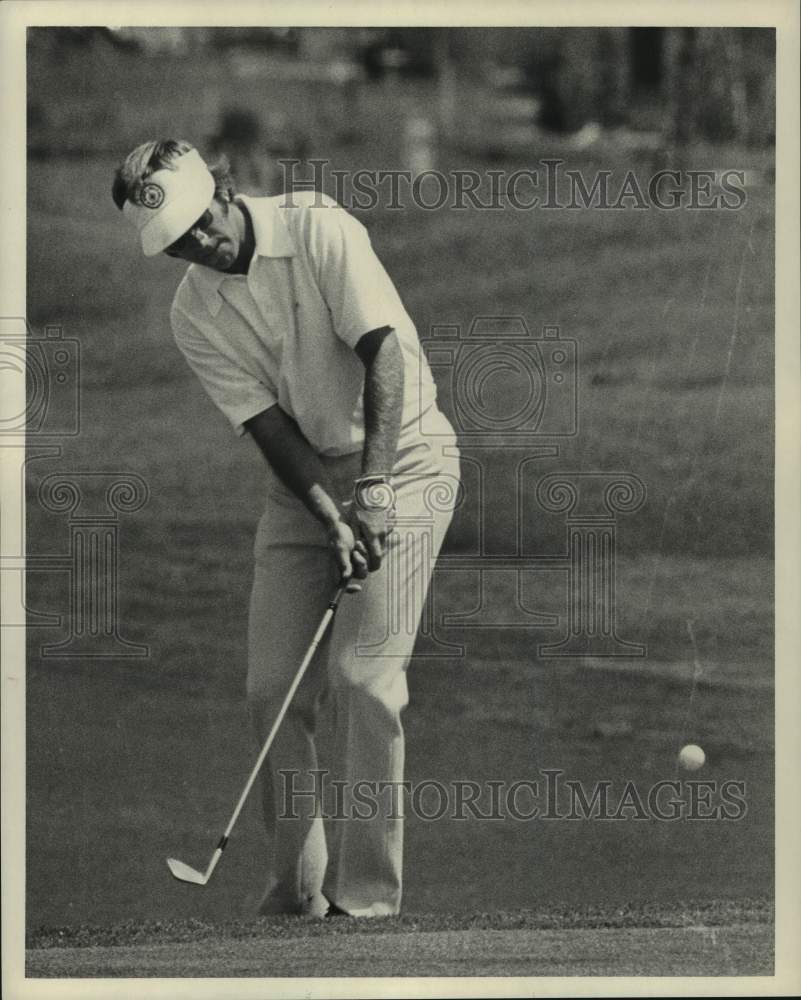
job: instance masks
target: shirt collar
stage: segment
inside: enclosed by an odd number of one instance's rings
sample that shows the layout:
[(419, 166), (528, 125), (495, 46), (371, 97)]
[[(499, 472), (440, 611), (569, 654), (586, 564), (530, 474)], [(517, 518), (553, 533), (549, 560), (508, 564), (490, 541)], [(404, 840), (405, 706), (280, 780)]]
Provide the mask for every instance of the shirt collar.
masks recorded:
[[(296, 247), (288, 228), (282, 209), (283, 196), (268, 198), (253, 198), (239, 194), (236, 199), (242, 202), (249, 212), (253, 223), (255, 240), (254, 258), (251, 262), (248, 273), (252, 267), (256, 257), (279, 258), (290, 258), (296, 255)], [(198, 265), (191, 265), (190, 270), (198, 284), (199, 290), (210, 313), (215, 316), (219, 311), (222, 301), (219, 291), (223, 281), (234, 276)]]

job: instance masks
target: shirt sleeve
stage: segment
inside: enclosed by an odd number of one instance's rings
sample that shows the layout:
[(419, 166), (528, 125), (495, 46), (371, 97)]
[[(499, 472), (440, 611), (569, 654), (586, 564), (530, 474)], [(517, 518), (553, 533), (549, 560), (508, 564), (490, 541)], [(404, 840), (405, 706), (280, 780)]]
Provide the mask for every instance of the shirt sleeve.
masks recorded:
[(278, 402), (276, 394), (268, 386), (224, 355), (199, 332), (190, 318), (180, 308), (173, 306), (170, 317), (176, 344), (199, 379), (209, 397), (228, 419), (239, 436), (246, 434), (244, 422), (274, 405)]
[(306, 209), (306, 238), (312, 266), (320, 290), (331, 313), (335, 333), (353, 349), (365, 333), (386, 326), (397, 327), (407, 315), (395, 287), (373, 249), (366, 228), (334, 202), (325, 206), (311, 206)]

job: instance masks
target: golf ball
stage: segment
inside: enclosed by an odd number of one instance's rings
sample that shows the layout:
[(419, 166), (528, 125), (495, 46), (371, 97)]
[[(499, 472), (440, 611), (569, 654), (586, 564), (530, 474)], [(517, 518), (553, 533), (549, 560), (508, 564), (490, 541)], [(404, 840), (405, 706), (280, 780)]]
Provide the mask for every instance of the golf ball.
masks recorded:
[(686, 770), (691, 771), (695, 771), (702, 767), (706, 759), (705, 753), (701, 747), (695, 744), (688, 744), (681, 749), (678, 756), (679, 764)]

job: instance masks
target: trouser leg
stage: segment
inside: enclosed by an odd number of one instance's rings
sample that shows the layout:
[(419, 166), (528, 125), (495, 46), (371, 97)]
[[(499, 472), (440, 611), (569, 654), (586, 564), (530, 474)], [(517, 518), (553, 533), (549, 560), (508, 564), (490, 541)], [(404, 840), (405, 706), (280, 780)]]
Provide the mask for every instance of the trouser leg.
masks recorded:
[[(326, 845), (319, 805), (311, 794), (317, 784), (314, 773), (318, 768), (314, 731), (328, 642), (324, 639), (288, 709), (261, 772), (262, 802), (268, 841), (268, 884), (260, 910), (264, 913), (298, 911), (320, 891), (326, 865)], [(258, 742), (263, 744), (329, 601), (332, 577), (329, 554), (322, 548), (272, 548), (270, 566), (256, 564), (250, 609), (249, 638), (248, 705)]]
[[(403, 832), (402, 824), (404, 747), (401, 713), (408, 700), (406, 673), (434, 564), (452, 514), (448, 504), (427, 499), (438, 483), (451, 493), (458, 482), (458, 460), (435, 459), (426, 445), (402, 452), (393, 474), (397, 476), (398, 522), (380, 569), (364, 582), (362, 593), (344, 596), (329, 634), (328, 682), (333, 704), (335, 730), (327, 780), (340, 782), (346, 791), (344, 819), (330, 818), (327, 853), (322, 823), (311, 799), (294, 796), (292, 813), (282, 816), (286, 771), (297, 773), (296, 789), (309, 788), (319, 767), (314, 740), (316, 704), (325, 680), (326, 655), (324, 649), (297, 694), (262, 772), (265, 818), (270, 844), (270, 877), (264, 912), (292, 912), (321, 887), (330, 900), (350, 913), (366, 916), (397, 913), (401, 903)], [(336, 586), (336, 570), (324, 531), (303, 507), (285, 496), (269, 505), (257, 535), (256, 564), (250, 619), (248, 698), (259, 738), (263, 741)], [(339, 501), (346, 502), (359, 469), (359, 455), (326, 461)], [(376, 815), (360, 819), (353, 796), (359, 781), (375, 787)]]
[(329, 824), (329, 860), (323, 890), (327, 898), (357, 917), (398, 914), (402, 896), (404, 742), (401, 714), (408, 701), (406, 670), (413, 648), (434, 563), (450, 519), (450, 510), (431, 512), (430, 522), (415, 523), (423, 506), (421, 494), (425, 479), (398, 488), (399, 521), (380, 569), (369, 576), (361, 592), (343, 603), (334, 624), (329, 662), (329, 683), (336, 720), (331, 775), (343, 788), (341, 816)]

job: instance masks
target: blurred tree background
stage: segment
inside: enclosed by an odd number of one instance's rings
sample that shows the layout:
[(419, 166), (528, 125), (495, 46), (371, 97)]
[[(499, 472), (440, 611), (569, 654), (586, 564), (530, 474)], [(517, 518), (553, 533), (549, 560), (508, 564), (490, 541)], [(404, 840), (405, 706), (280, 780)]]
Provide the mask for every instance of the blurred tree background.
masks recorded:
[[(607, 138), (636, 148), (669, 150), (692, 141), (730, 142), (763, 149), (774, 142), (775, 41), (772, 29), (710, 28), (284, 28), (243, 28), (37, 28), (29, 30), (29, 151), (34, 155), (95, 155), (127, 149), (133, 137), (170, 134), (205, 135), (211, 144), (233, 146), (235, 158), (247, 160), (249, 150), (281, 156), (331, 153), (332, 145), (365, 143), (384, 158), (383, 166), (400, 166), (406, 147), (422, 134), (440, 149), (458, 147), (478, 155), (538, 154), (549, 138), (576, 136), (583, 147)], [(263, 186), (268, 179), (255, 175), (254, 186)]]

